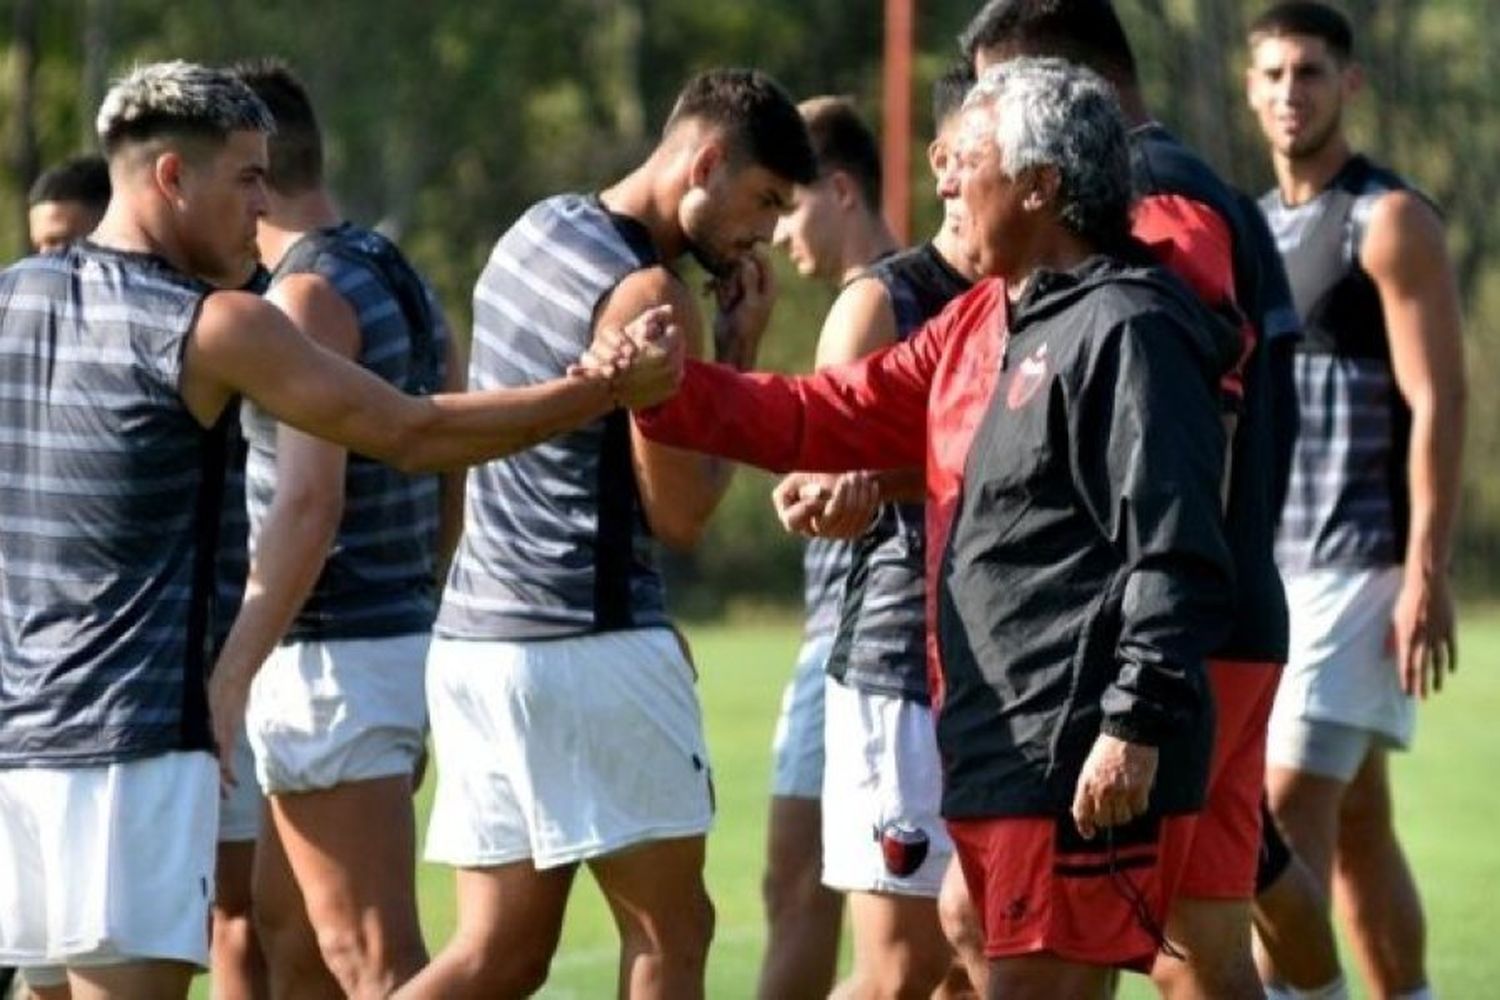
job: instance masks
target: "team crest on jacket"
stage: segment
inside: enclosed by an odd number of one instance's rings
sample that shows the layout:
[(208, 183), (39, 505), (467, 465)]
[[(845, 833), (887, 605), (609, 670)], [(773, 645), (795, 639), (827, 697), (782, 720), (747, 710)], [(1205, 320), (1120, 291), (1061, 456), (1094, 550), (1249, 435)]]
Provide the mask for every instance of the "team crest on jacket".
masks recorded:
[(1006, 398), (1007, 408), (1014, 411), (1023, 407), (1031, 401), (1046, 381), (1048, 373), (1048, 349), (1045, 343), (1040, 345), (1028, 356), (1020, 362), (1016, 373), (1009, 385)]

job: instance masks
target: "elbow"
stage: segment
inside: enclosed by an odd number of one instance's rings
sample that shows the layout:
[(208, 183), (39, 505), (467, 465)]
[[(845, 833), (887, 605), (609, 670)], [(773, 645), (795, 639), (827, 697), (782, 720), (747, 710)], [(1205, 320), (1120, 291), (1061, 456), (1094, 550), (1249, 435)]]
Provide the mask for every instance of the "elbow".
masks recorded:
[(325, 553), (336, 535), (343, 516), (343, 496), (307, 490), (295, 490), (285, 494), (278, 492), (275, 502), (283, 517), (275, 519), (290, 526), (297, 539), (297, 545)]
[(701, 541), (707, 529), (707, 519), (678, 516), (676, 517), (652, 517), (651, 522), (652, 535), (666, 547), (681, 552), (686, 552), (695, 549)]

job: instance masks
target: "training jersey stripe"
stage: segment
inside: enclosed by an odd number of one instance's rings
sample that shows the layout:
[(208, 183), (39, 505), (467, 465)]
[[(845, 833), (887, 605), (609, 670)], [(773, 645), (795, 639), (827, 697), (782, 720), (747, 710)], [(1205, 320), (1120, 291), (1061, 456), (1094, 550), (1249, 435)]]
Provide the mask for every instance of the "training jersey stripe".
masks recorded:
[[(357, 639), (427, 631), (436, 611), (436, 566), (441, 496), (437, 474), (408, 475), (380, 462), (350, 453), (345, 467), (342, 516), (318, 579), (283, 640), (287, 642)], [(292, 246), (272, 277), (272, 287), (294, 274), (319, 275), (345, 298), (359, 322), (359, 352), (355, 360), (372, 373), (404, 391), (419, 374), (414, 323), (427, 322), (437, 362), (433, 387), (441, 386), (448, 333), (427, 286), (388, 240), (378, 234), (348, 223), (307, 234)], [(280, 543), (261, 534), (276, 490), (276, 420), (257, 406), (246, 403), (243, 424), (248, 447), (246, 483), (251, 545)], [(397, 291), (398, 283), (419, 291), (428, 307), (425, 318), (408, 316)]]
[(53, 255), (25, 259), (0, 273), (0, 349), (8, 369), (0, 395), (0, 583), (0, 767), (98, 765), (138, 756), (210, 746), (206, 713), (201, 710), (204, 662), (192, 615), (210, 599), (194, 588), (195, 556), (202, 541), (198, 519), (210, 433), (199, 426), (176, 392), (186, 338), (208, 288), (152, 256), (104, 249), (85, 242)]
[[(651, 539), (633, 482), (604, 486), (607, 417), (508, 458), (475, 467), (467, 477), (465, 530), (450, 571), (436, 630), (450, 638), (520, 640), (574, 636), (602, 629), (666, 623), (664, 597)], [(592, 341), (592, 320), (599, 303), (628, 274), (655, 262), (648, 238), (640, 224), (610, 214), (595, 197), (570, 193), (534, 205), (497, 243), (476, 286), (470, 385), (515, 386), (561, 377)], [(609, 504), (628, 504), (630, 530), (619, 538), (600, 538), (600, 509)], [(597, 602), (601, 587), (627, 593), (627, 621), (604, 620)], [(626, 566), (619, 580), (600, 566)]]

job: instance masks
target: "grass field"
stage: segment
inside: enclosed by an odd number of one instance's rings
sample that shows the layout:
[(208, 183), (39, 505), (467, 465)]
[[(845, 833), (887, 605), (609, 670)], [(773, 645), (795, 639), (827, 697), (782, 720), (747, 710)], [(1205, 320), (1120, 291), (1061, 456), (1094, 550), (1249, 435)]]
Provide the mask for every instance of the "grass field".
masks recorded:
[[(1500, 947), (1488, 941), (1488, 932), (1500, 924), (1500, 680), (1500, 613), (1471, 614), (1460, 641), (1463, 669), (1449, 692), (1423, 709), (1417, 753), (1398, 759), (1396, 770), (1400, 824), (1428, 906), (1431, 978), (1442, 996), (1453, 998), (1500, 997)], [(696, 629), (690, 633), (701, 674), (700, 687), (716, 779), (719, 813), (709, 841), (708, 883), (718, 911), (718, 928), (709, 966), (709, 997), (734, 999), (752, 996), (764, 935), (759, 895), (769, 768), (769, 738), (779, 696), (797, 644), (797, 631), (787, 625)], [(600, 897), (588, 877), (581, 877), (570, 907), (563, 941), (542, 996), (550, 998), (603, 998), (613, 995), (616, 963), (614, 932)], [(451, 873), (424, 863), (419, 869), (422, 914), (429, 946), (436, 950), (450, 935), (454, 917)], [(1131, 982), (1123, 994), (1128, 997), (1155, 995), (1141, 982)], [(425, 817), (431, 781), (419, 802)]]

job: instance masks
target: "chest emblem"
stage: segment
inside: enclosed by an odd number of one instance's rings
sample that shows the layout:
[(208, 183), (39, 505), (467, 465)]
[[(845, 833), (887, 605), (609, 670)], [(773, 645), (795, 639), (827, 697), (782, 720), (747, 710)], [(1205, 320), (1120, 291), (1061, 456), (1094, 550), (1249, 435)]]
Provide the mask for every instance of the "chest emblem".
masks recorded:
[(1008, 386), (1006, 397), (1007, 408), (1014, 411), (1026, 406), (1036, 395), (1046, 381), (1049, 372), (1047, 344), (1042, 344), (1020, 362), (1017, 369)]

